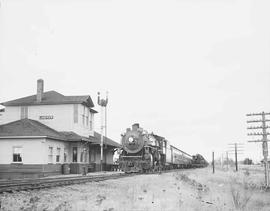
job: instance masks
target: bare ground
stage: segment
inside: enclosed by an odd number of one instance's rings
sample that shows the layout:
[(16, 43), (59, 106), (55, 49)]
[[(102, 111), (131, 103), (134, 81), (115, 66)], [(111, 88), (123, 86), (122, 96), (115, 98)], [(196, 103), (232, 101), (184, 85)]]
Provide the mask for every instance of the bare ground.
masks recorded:
[(163, 211), (188, 210), (258, 210), (270, 210), (270, 193), (261, 188), (264, 178), (262, 172), (252, 171), (241, 171), (237, 173), (218, 170), (213, 175), (210, 168), (200, 169), (182, 170), (172, 173), (142, 175), (114, 180), (109, 180), (101, 182), (95, 182), (77, 185), (32, 191), (28, 191), (13, 193), (7, 193), (0, 195), (0, 210), (90, 210), (113, 211), (136, 210), (143, 211), (154, 210)]

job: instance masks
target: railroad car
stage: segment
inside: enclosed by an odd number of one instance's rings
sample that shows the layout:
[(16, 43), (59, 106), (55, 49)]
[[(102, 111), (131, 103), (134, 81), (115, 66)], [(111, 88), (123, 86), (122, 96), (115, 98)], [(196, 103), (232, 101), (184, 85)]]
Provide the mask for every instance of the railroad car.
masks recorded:
[(192, 156), (185, 152), (171, 145), (172, 155), (171, 153), (172, 158), (172, 162), (173, 168), (191, 168), (192, 166)]
[(185, 152), (170, 144), (168, 140), (161, 136), (152, 133), (148, 133), (145, 129), (139, 127), (139, 124), (133, 124), (131, 129), (127, 128), (126, 132), (122, 136), (122, 147), (121, 152), (119, 158), (119, 166), (121, 170), (127, 173), (138, 172), (148, 172), (157, 170), (181, 168), (203, 167), (203, 163), (202, 159), (205, 159), (200, 155), (199, 157), (198, 155), (192, 156)]
[(202, 155), (198, 154), (194, 155), (192, 157), (192, 166), (198, 168), (200, 168), (208, 166), (208, 162), (206, 161)]

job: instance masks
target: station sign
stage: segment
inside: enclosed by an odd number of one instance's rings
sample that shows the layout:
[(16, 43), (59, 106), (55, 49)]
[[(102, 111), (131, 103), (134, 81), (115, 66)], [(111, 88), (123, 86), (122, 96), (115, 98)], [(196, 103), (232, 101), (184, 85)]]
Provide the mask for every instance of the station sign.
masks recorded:
[(47, 115), (43, 116), (39, 116), (39, 119), (42, 120), (49, 120), (54, 119), (54, 116), (52, 115)]

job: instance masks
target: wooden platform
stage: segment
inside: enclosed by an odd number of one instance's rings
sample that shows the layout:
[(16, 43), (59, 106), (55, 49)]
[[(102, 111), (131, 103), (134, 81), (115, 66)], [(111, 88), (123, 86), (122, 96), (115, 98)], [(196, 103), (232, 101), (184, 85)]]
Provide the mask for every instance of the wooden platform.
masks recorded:
[(37, 178), (51, 175), (55, 175), (62, 174), (62, 165), (60, 164), (11, 164), (0, 164), (0, 179), (7, 179), (26, 178)]
[[(68, 174), (81, 174), (100, 171), (100, 165), (93, 163), (89, 164), (75, 163), (72, 163), (68, 164), (0, 164), (0, 180), (3, 179), (7, 179), (11, 180), (14, 179), (35, 178), (39, 178), (43, 177), (59, 175)], [(103, 167), (103, 171), (115, 171), (117, 170), (117, 166), (112, 164), (104, 164)], [(68, 165), (69, 171), (66, 171), (66, 166), (63, 169), (63, 165)]]

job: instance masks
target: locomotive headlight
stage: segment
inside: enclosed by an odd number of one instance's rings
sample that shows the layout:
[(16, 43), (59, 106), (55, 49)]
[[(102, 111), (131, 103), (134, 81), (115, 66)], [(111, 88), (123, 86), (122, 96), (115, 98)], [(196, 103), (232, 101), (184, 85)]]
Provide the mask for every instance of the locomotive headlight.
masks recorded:
[(129, 137), (128, 140), (131, 144), (134, 140), (134, 138), (133, 137)]

